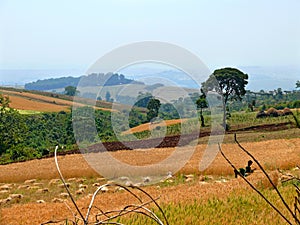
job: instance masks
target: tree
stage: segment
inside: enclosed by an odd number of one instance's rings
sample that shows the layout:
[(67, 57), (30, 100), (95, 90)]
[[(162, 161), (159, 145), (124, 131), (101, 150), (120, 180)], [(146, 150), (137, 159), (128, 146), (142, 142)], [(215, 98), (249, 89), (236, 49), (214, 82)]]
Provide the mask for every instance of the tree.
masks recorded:
[(248, 81), (248, 75), (235, 68), (231, 68), (227, 67), (227, 68), (218, 69), (214, 71), (212, 75), (208, 78), (208, 80), (203, 83), (202, 84), (202, 88), (203, 88), (205, 92), (210, 91), (215, 91), (223, 95), (224, 99), (224, 107), (223, 126), (226, 127), (226, 105), (228, 101), (231, 101), (242, 100), (242, 95), (243, 97), (246, 93), (245, 86), (247, 85)]
[[(202, 86), (205, 92), (214, 90), (223, 95), (224, 96), (224, 100), (225, 106), (229, 100), (242, 100), (242, 96), (244, 96), (246, 92), (245, 87), (247, 85), (248, 81), (248, 75), (235, 68), (221, 68), (223, 69), (218, 69), (213, 72), (213, 74), (209, 77), (207, 81), (202, 84)], [(215, 79), (219, 82), (216, 85)]]
[(150, 121), (154, 118), (158, 116), (159, 109), (161, 105), (160, 101), (157, 99), (154, 98), (150, 99), (150, 100), (147, 105), (148, 112), (147, 113), (147, 120)]
[(136, 103), (134, 105), (138, 107), (142, 107), (146, 108), (150, 100), (154, 98), (151, 93), (147, 92), (145, 93), (139, 92), (139, 95), (138, 95)]
[(65, 87), (65, 94), (70, 96), (74, 96), (79, 94), (79, 91), (76, 90), (76, 87), (72, 86), (69, 86)]
[(281, 88), (276, 89), (278, 90), (274, 90), (275, 95), (278, 100), (281, 100), (283, 97), (283, 92)]
[(199, 98), (196, 102), (197, 108), (200, 109), (200, 113), (201, 125), (203, 127), (205, 126), (203, 114), (203, 109), (208, 107), (208, 104), (206, 99), (206, 95), (204, 91), (203, 90), (202, 88), (201, 90), (200, 90), (202, 94), (201, 94)]
[(111, 95), (109, 91), (107, 91), (105, 96), (105, 100), (108, 102), (113, 102), (114, 100), (115, 99), (111, 98)]
[(0, 92), (0, 155), (4, 153), (11, 148), (16, 146), (22, 142), (27, 132), (27, 128), (25, 122), (23, 118), (19, 113), (18, 111), (9, 107), (9, 99), (7, 96), (3, 96)]
[(300, 81), (299, 79), (296, 83), (296, 87), (297, 89), (300, 88)]

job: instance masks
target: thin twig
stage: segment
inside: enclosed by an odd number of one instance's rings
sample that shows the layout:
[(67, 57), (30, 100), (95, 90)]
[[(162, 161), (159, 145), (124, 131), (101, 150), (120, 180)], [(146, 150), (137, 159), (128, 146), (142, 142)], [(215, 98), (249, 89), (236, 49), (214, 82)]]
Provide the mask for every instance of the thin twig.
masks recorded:
[(234, 134), (234, 137), (235, 141), (240, 148), (241, 149), (256, 162), (256, 163), (265, 175), (275, 190), (277, 194), (286, 208), (290, 213), (293, 217), (294, 218), (299, 222), (292, 211), (292, 210), (288, 205), (281, 194), (276, 186), (271, 179), (262, 166), (256, 158), (240, 144), (237, 139), (236, 134)]
[(280, 211), (280, 210), (273, 205), (258, 189), (254, 187), (254, 185), (249, 182), (238, 170), (231, 162), (226, 156), (223, 152), (220, 146), (220, 144), (218, 144), (219, 148), (219, 150), (221, 154), (224, 158), (231, 166), (234, 170), (234, 171), (238, 171), (237, 172), (246, 183), (262, 197), (276, 212), (285, 220), (288, 224), (293, 225)]
[[(142, 189), (138, 187), (136, 187), (134, 188), (136, 188), (142, 192), (150, 198), (158, 208), (159, 210), (162, 214), (167, 225), (169, 225), (168, 221), (164, 212), (162, 209), (152, 196)], [(134, 187), (133, 185), (132, 186)]]
[(81, 218), (84, 222), (85, 225), (88, 224), (83, 216), (76, 203), (73, 197), (70, 192), (69, 188), (68, 187), (60, 170), (57, 158), (57, 154), (58, 146), (56, 146), (54, 154), (56, 167), (59, 174), (60, 178), (63, 183), (66, 190), (70, 198)]
[(99, 192), (100, 191), (105, 187), (111, 186), (115, 186), (124, 188), (125, 190), (131, 194), (142, 203), (142, 200), (135, 194), (130, 190), (127, 188), (121, 185), (115, 184), (105, 184), (101, 186), (97, 188), (97, 189), (94, 193), (92, 197), (91, 201), (89, 205), (85, 220), (88, 222), (88, 219), (96, 197)]
[(284, 173), (284, 172), (279, 169), (278, 170), (277, 168), (278, 172), (287, 177), (288, 177), (290, 178), (281, 182), (287, 182), (293, 180), (295, 180), (300, 181), (300, 178), (297, 177), (293, 175)]
[[(67, 204), (67, 207), (72, 213), (75, 219), (77, 219), (76, 222), (71, 220), (72, 224), (77, 224), (78, 220), (82, 220), (84, 223), (84, 225), (88, 225), (89, 224), (88, 220), (92, 210), (95, 199), (98, 194), (104, 187), (113, 186), (121, 187), (132, 195), (136, 199), (142, 204), (138, 205), (129, 205), (125, 206), (123, 210), (110, 211), (106, 212), (96, 207), (101, 213), (96, 215), (95, 218), (96, 222), (93, 222), (94, 225), (99, 224), (106, 224), (125, 225), (117, 222), (110, 221), (125, 215), (129, 213), (138, 213), (146, 216), (153, 220), (160, 225), (164, 225), (157, 215), (149, 209), (144, 206), (149, 205), (147, 204), (154, 203), (158, 207), (161, 213), (162, 213), (167, 225), (169, 224), (165, 215), (163, 211), (156, 201), (159, 198), (154, 199), (151, 195), (144, 191), (140, 188), (132, 185), (128, 188), (124, 186), (116, 184), (105, 184), (99, 187), (94, 193), (87, 209), (87, 213), (85, 218), (78, 207), (65, 181), (60, 169), (57, 158), (57, 154), (58, 146), (56, 146), (54, 153), (55, 162), (57, 170), (59, 174), (61, 180), (67, 192), (71, 199), (71, 200), (80, 216), (80, 218), (75, 215)], [(151, 200), (145, 203), (143, 202), (141, 198), (129, 189), (130, 188), (136, 189), (138, 190), (150, 198)], [(104, 216), (107, 218), (101, 221), (98, 221), (98, 216)], [(59, 221), (49, 221), (45, 224), (60, 222), (66, 220), (61, 220)], [(119, 214), (110, 216), (111, 213), (117, 213)], [(128, 209), (132, 207), (134, 209)]]
[[(148, 202), (141, 205), (134, 205), (128, 206), (130, 207), (134, 207), (134, 208), (130, 210), (126, 209), (125, 208), (127, 208), (129, 207), (127, 206), (122, 210), (112, 211), (108, 212), (110, 213), (114, 213), (118, 212), (118, 214), (116, 215), (111, 216), (111, 217), (101, 221), (95, 224), (100, 224), (109, 220), (121, 217), (130, 213), (138, 213), (148, 217), (153, 220), (157, 223), (161, 225), (163, 225), (163, 224), (155, 214), (150, 210), (143, 206), (149, 204), (152, 202)], [(146, 211), (152, 215), (150, 215), (142, 211), (137, 210), (139, 209), (143, 209)], [(97, 215), (100, 216), (102, 215)]]

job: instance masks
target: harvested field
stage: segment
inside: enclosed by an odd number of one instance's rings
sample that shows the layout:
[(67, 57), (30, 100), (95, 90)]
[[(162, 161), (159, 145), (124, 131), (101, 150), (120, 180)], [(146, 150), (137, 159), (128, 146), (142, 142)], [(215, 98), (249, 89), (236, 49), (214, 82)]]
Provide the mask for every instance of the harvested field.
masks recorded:
[(174, 120), (166, 120), (162, 122), (158, 123), (148, 123), (142, 124), (138, 126), (132, 128), (126, 131), (122, 132), (123, 135), (140, 132), (148, 130), (152, 130), (159, 126), (168, 126), (176, 124), (181, 123), (187, 120), (188, 119), (178, 119)]
[[(300, 144), (300, 138), (295, 139), (284, 139), (255, 142), (243, 143), (243, 146), (249, 150), (267, 169), (274, 169), (277, 167), (284, 169), (295, 167), (300, 161), (300, 151), (298, 147)], [(0, 182), (14, 182), (23, 181), (27, 179), (49, 179), (57, 177), (57, 171), (56, 171), (53, 158), (39, 159), (30, 161), (5, 165), (0, 165)], [(109, 152), (113, 157), (123, 162), (133, 165), (143, 165), (156, 163), (161, 161), (170, 155), (174, 150), (174, 148), (156, 148), (154, 149), (138, 149), (129, 151), (123, 150), (124, 151)], [(78, 154), (59, 156), (59, 161), (63, 172), (66, 177), (88, 177), (95, 176), (96, 172), (88, 165), (82, 155)], [(236, 144), (222, 144), (222, 148), (231, 160), (239, 167), (244, 167), (249, 159), (249, 157), (242, 153)], [(199, 163), (207, 146), (202, 144), (196, 146), (195, 151), (188, 163), (178, 172), (182, 173), (199, 173)], [(208, 174), (225, 175), (232, 174), (232, 170), (219, 153), (213, 162), (203, 173)], [(179, 154), (185, 154), (185, 150), (193, 150), (190, 145), (185, 147), (180, 147)], [(102, 154), (100, 153), (90, 153), (93, 154)]]
[[(160, 201), (158, 202), (165, 204), (185, 204), (197, 200), (201, 202), (205, 202), (210, 198), (225, 198), (234, 192), (238, 191), (249, 190), (249, 189), (241, 179), (229, 180), (221, 182), (218, 178), (209, 182), (203, 183), (199, 182), (195, 176), (195, 180), (191, 183), (184, 183), (174, 186), (164, 187), (160, 188), (152, 186), (143, 188), (153, 196), (161, 196)], [(35, 202), (30, 202), (26, 204), (15, 204), (10, 207), (1, 209), (1, 224), (9, 224), (13, 225), (26, 224), (39, 224), (54, 219), (73, 218), (70, 210), (66, 207), (65, 203), (52, 203), (50, 198), (45, 204), (39, 204)], [(135, 202), (131, 195), (125, 192), (117, 192), (113, 193), (103, 193), (100, 197), (96, 199), (95, 204), (105, 210), (109, 210), (123, 207), (129, 203)], [(86, 207), (89, 203), (90, 199), (87, 195), (93, 192), (91, 189), (85, 196), (77, 199), (77, 202), (80, 208)], [(68, 205), (72, 206), (70, 200), (65, 200)], [(57, 193), (52, 196), (52, 198), (59, 197)], [(253, 176), (252, 179), (254, 181), (258, 179)], [(52, 195), (51, 191), (46, 195)], [(71, 207), (74, 212), (75, 211), (74, 207)], [(87, 210), (83, 210), (85, 214)]]
[[(70, 111), (70, 109), (73, 105), (73, 101), (70, 101), (62, 99), (51, 97), (41, 95), (27, 92), (21, 92), (4, 90), (0, 89), (0, 92), (4, 94), (5, 95), (9, 96), (11, 103), (10, 102), (10, 107), (20, 110), (29, 110), (43, 112), (53, 112), (66, 111)], [(94, 107), (96, 109), (112, 111), (110, 109), (104, 108)], [(76, 106), (84, 106), (84, 104), (80, 103), (75, 103)]]
[(11, 103), (10, 102), (10, 107), (20, 110), (29, 110), (43, 112), (51, 112), (68, 111), (70, 110), (70, 106), (64, 105), (58, 105), (56, 104), (56, 100), (52, 103), (43, 102), (39, 102), (33, 99), (26, 99), (22, 97), (14, 96), (9, 96)]
[[(59, 194), (65, 191), (59, 187), (59, 183), (52, 185), (49, 179), (58, 178), (53, 158), (43, 159), (5, 165), (0, 166), (0, 184), (10, 186), (7, 192), (0, 193), (0, 198), (5, 198), (12, 194), (23, 194), (24, 198), (11, 202), (6, 205), (1, 205), (0, 214), (0, 224), (8, 224), (12, 225), (23, 224), (38, 224), (54, 219), (73, 218), (71, 213), (64, 203), (52, 203), (53, 199), (58, 198), (66, 201), (69, 206), (71, 201)], [(270, 224), (265, 221), (277, 221), (272, 224), (281, 224), (281, 220), (278, 215), (273, 213), (250, 189), (240, 178), (234, 180), (232, 169), (219, 154), (210, 166), (203, 172), (198, 171), (200, 160), (205, 152), (206, 144), (196, 145), (194, 154), (187, 164), (178, 172), (182, 174), (194, 174), (192, 181), (187, 182), (179, 176), (170, 182), (166, 182), (143, 188), (153, 196), (161, 196), (159, 202), (169, 209), (168, 205), (194, 207), (190, 204), (206, 204), (214, 199), (218, 202), (222, 201), (226, 204), (232, 204), (233, 196), (245, 196), (247, 202), (255, 197), (255, 203), (267, 208), (258, 210), (259, 215), (253, 216), (257, 224)], [(278, 183), (278, 173), (273, 170), (277, 168), (286, 169), (291, 169), (300, 163), (300, 138), (284, 139), (255, 142), (243, 142), (242, 145), (252, 153), (270, 173), (273, 180)], [(90, 194), (97, 188), (92, 185), (97, 181), (99, 176), (87, 163), (81, 154), (64, 155), (58, 158), (62, 171), (66, 178), (80, 208), (86, 207), (90, 200)], [(175, 148), (138, 149), (129, 151), (120, 151), (110, 152), (115, 158), (131, 165), (142, 165), (156, 163), (171, 155)], [(105, 210), (121, 208), (128, 203), (132, 203), (133, 199), (125, 192), (113, 191), (103, 194), (96, 199), (95, 204)], [(221, 145), (224, 152), (238, 167), (244, 167), (250, 158), (242, 153), (235, 144), (229, 143)], [(248, 179), (256, 186), (268, 188), (269, 186), (260, 170), (256, 170)], [(82, 183), (88, 187), (82, 195), (74, 195)], [(185, 154), (185, 150), (191, 150), (192, 146), (180, 147), (181, 154)], [(225, 220), (214, 216), (214, 221), (219, 222)], [(35, 202), (42, 199), (45, 203)], [(37, 179), (32, 182), (28, 179)], [(292, 193), (290, 189), (286, 193)], [(42, 190), (48, 190), (45, 194)], [(258, 167), (254, 163), (253, 167)], [(102, 183), (106, 181), (100, 179)], [(238, 197), (236, 201), (241, 201)], [(247, 197), (250, 192), (251, 196)]]

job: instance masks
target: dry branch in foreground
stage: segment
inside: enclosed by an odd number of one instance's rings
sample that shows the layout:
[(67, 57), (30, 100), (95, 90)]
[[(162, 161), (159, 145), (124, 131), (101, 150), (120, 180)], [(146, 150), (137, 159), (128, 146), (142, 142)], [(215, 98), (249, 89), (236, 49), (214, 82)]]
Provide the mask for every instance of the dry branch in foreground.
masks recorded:
[[(138, 187), (133, 185), (127, 186), (111, 183), (105, 184), (97, 188), (93, 195), (89, 205), (87, 208), (87, 212), (85, 216), (76, 203), (60, 170), (57, 158), (57, 152), (58, 146), (56, 146), (55, 151), (55, 162), (57, 170), (66, 190), (77, 212), (73, 212), (70, 207), (66, 203), (66, 205), (73, 214), (73, 218), (67, 218), (60, 220), (51, 220), (41, 224), (41, 225), (48, 224), (72, 224), (76, 225), (81, 224), (87, 225), (94, 224), (92, 225), (109, 224), (124, 225), (123, 223), (117, 222), (119, 218), (129, 214), (140, 214), (152, 220), (159, 225), (169, 225), (168, 221), (162, 209), (157, 202), (158, 198), (154, 198), (144, 190)], [(138, 202), (134, 204), (129, 204), (121, 209), (106, 211), (102, 210), (100, 206), (95, 206), (94, 203), (95, 199), (99, 193), (108, 187), (116, 187), (121, 188), (128, 193), (134, 197)], [(162, 220), (149, 208), (148, 208), (151, 204), (156, 206), (162, 215)], [(140, 196), (141, 195), (148, 199), (145, 202)], [(92, 209), (94, 209), (98, 212), (92, 214)], [(135, 194), (137, 191), (140, 195)]]
[[(292, 225), (299, 225), (300, 223), (300, 219), (299, 221), (298, 215), (300, 212), (299, 207), (298, 207), (300, 203), (300, 190), (298, 186), (294, 184), (294, 185), (296, 189), (297, 195), (295, 198), (294, 209), (288, 205), (279, 191), (277, 187), (272, 180), (265, 170), (256, 158), (238, 142), (236, 135), (236, 133), (234, 136), (235, 142), (243, 152), (245, 152), (259, 167), (267, 178), (270, 183), (283, 204), (294, 219), (295, 223), (294, 223), (279, 209), (271, 202), (266, 198), (266, 196), (251, 183), (248, 181), (244, 175), (240, 173), (240, 172), (230, 160), (224, 153), (221, 148), (220, 143), (219, 145), (219, 149), (221, 154), (226, 161), (230, 164), (234, 171), (236, 173), (256, 192), (280, 215), (286, 222), (287, 224)], [(295, 179), (300, 180), (297, 177), (290, 175), (290, 180)]]

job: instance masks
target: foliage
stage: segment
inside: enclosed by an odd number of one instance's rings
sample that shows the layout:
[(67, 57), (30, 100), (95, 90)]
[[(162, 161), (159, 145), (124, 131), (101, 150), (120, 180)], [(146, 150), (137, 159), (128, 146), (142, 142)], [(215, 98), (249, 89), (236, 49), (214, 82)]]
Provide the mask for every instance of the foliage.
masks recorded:
[(296, 88), (300, 88), (300, 81), (299, 79), (296, 83)]
[[(248, 81), (248, 75), (235, 68), (221, 68), (223, 69), (218, 69), (213, 72), (213, 74), (209, 77), (207, 81), (202, 84), (202, 86), (205, 91), (209, 91), (214, 90), (218, 92), (219, 93), (223, 94), (225, 104), (230, 100), (241, 100), (243, 95), (244, 96), (246, 92), (245, 87), (247, 85)], [(218, 82), (218, 85), (216, 85), (215, 80), (215, 78)]]
[(6, 153), (7, 150), (15, 147), (24, 141), (25, 135), (27, 132), (26, 126), (25, 125), (24, 120), (20, 114), (15, 110), (9, 107), (9, 98), (0, 94), (0, 155), (4, 153)]
[[(241, 101), (237, 101), (228, 103), (228, 108), (229, 106), (230, 111), (240, 111), (244, 110), (245, 111), (249, 110), (249, 104), (251, 104), (253, 108), (254, 112), (256, 110), (267, 110), (267, 109), (272, 107), (279, 110), (286, 108), (300, 108), (300, 92), (298, 91), (283, 91), (279, 89), (276, 90), (267, 92), (263, 90), (262, 90), (258, 92), (247, 91), (245, 95), (242, 99)], [(251, 108), (250, 111), (252, 111)]]
[(141, 107), (146, 108), (149, 102), (153, 97), (151, 93), (148, 92), (144, 93), (140, 92), (137, 98), (137, 100), (135, 104), (134, 105), (134, 106), (139, 107)]
[(164, 103), (166, 104), (161, 104), (161, 106), (159, 110), (159, 116), (164, 119), (167, 120), (175, 119), (179, 119), (180, 117), (174, 105), (170, 103)]
[(107, 91), (105, 96), (105, 100), (108, 102), (113, 102), (114, 100), (115, 99), (111, 98), (111, 95), (109, 91)]
[(133, 80), (125, 78), (125, 76), (121, 74), (116, 74), (108, 73), (106, 74), (102, 73), (96, 74), (98, 73), (92, 73), (87, 76), (83, 76), (75, 78), (76, 77), (70, 77), (54, 78), (42, 80), (39, 80), (35, 82), (25, 84), (25, 89), (30, 90), (50, 90), (63, 88), (67, 86), (77, 86), (80, 80), (80, 85), (83, 86), (108, 86), (126, 84), (133, 83), (137, 83), (142, 84), (141, 82), (137, 82)]
[(56, 89), (63, 88), (67, 86), (77, 86), (80, 79), (81, 78), (76, 78), (69, 76), (70, 77), (54, 78), (42, 80), (39, 80), (35, 82), (25, 84), (25, 89), (30, 90), (51, 90)]
[(148, 112), (147, 113), (147, 120), (150, 121), (154, 118), (158, 116), (159, 109), (161, 105), (160, 101), (157, 99), (154, 98), (150, 99), (150, 100), (147, 105)]
[(79, 91), (76, 90), (76, 87), (72, 86), (69, 86), (65, 87), (65, 94), (69, 96), (74, 96), (79, 94)]
[(203, 90), (204, 89), (201, 89), (201, 93), (202, 93), (199, 98), (199, 100), (198, 98), (196, 102), (197, 106), (197, 109), (200, 109), (200, 113), (201, 125), (203, 128), (205, 125), (205, 123), (203, 113), (203, 109), (208, 107), (208, 104), (206, 99), (206, 95)]

